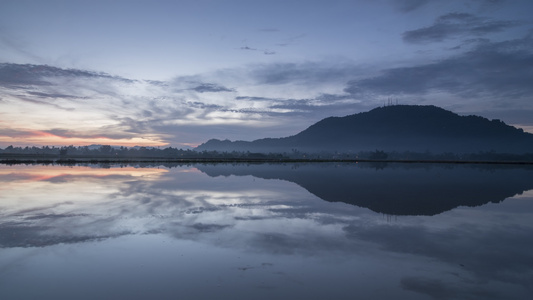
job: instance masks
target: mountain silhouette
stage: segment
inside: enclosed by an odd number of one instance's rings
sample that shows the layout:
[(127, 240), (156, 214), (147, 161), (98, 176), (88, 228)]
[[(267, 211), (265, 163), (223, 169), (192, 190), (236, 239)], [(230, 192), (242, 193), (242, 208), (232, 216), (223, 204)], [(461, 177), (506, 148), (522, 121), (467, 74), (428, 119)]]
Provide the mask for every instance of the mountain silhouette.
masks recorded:
[(269, 164), (226, 164), (196, 165), (198, 169), (210, 176), (252, 176), (265, 179), (278, 179), (296, 183), (318, 197), (329, 202), (341, 202), (366, 208), (375, 212), (391, 215), (436, 215), (460, 206), (478, 206), (490, 203), (499, 203), (505, 199), (524, 192), (533, 189), (533, 166), (436, 164), (410, 164), (394, 163), (384, 166), (374, 163), (327, 163)]
[(322, 151), (335, 152), (351, 152), (380, 150), (389, 151), (405, 151), (443, 153), (447, 152), (458, 153), (475, 153), (481, 151), (491, 151), (501, 153), (526, 153), (533, 152), (533, 134), (527, 133), (522, 130), (506, 124), (499, 120), (491, 120), (478, 116), (462, 116), (435, 106), (396, 105), (376, 108), (370, 111), (342, 117), (329, 117), (318, 122), (296, 135), (282, 138), (266, 138), (249, 142), (212, 139), (196, 148), (198, 150), (272, 152), (289, 152), (294, 149), (305, 152), (318, 152)]

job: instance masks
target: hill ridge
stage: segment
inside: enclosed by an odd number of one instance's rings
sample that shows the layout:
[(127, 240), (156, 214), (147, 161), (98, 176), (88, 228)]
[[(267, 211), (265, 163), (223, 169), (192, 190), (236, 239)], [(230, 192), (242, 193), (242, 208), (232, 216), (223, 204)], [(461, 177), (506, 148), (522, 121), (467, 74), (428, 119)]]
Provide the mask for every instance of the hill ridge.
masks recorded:
[(393, 106), (378, 107), (366, 112), (362, 112), (342, 117), (329, 117), (318, 121), (296, 135), (279, 138), (267, 138), (250, 141), (234, 141), (212, 139), (197, 147), (197, 150), (273, 152), (287, 152), (295, 149), (306, 152), (334, 151), (339, 152), (348, 152), (369, 151), (378, 149), (388, 151), (410, 151), (442, 153), (446, 152), (461, 153), (472, 153), (482, 151), (491, 151), (505, 153), (522, 153), (533, 152), (533, 134), (526, 133), (521, 129), (508, 125), (498, 119), (492, 120), (476, 115), (462, 116), (434, 105), (391, 105)]

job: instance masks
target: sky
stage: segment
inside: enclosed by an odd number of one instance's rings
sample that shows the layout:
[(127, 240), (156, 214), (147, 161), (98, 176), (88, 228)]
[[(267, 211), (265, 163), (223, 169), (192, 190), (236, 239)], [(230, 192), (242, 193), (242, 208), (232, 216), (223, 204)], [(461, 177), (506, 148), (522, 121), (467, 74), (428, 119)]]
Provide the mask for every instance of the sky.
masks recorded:
[(250, 1), (134, 1), (49, 1), (0, 0), (0, 147), (21, 146), (109, 144), (127, 146), (194, 147), (210, 139), (253, 140), (261, 138), (291, 136), (328, 116), (345, 116), (370, 110), (389, 102), (412, 105), (435, 105), (462, 115), (478, 115), (491, 119), (498, 119), (533, 133), (533, 0), (458, 0), (294, 1), (290, 0)]

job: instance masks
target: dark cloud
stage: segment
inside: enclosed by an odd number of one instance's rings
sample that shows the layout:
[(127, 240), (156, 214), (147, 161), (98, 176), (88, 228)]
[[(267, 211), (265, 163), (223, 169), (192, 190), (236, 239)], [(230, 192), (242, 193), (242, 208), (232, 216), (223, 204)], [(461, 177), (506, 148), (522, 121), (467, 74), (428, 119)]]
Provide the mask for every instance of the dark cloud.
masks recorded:
[(10, 128), (0, 128), (0, 136), (4, 136), (17, 138), (32, 137), (39, 135), (34, 131), (26, 130), (22, 130)]
[(344, 91), (355, 96), (372, 94), (385, 96), (394, 95), (422, 95), (432, 92), (443, 92), (458, 95), (464, 98), (477, 97), (497, 98), (503, 102), (528, 99), (533, 92), (533, 73), (530, 66), (533, 66), (533, 38), (523, 39), (494, 43), (488, 43), (482, 44), (470, 51), (436, 62), (410, 67), (393, 68), (384, 70), (380, 76), (359, 80), (351, 80)]
[(256, 51), (258, 50), (257, 48), (253, 48), (246, 46), (244, 46), (239, 49), (244, 50)]
[(74, 111), (75, 109), (71, 107), (64, 107), (60, 105), (53, 103), (45, 101), (35, 99), (30, 96), (24, 95), (16, 95), (17, 98), (22, 101), (34, 104), (49, 106), (59, 109), (67, 111)]
[(48, 130), (43, 130), (42, 132), (51, 134), (59, 137), (66, 138), (86, 138), (90, 139), (97, 138), (108, 138), (113, 139), (132, 138), (131, 134), (110, 132), (103, 129), (99, 130), (99, 133), (89, 132), (82, 132), (59, 128), (55, 128)]
[(242, 50), (253, 51), (263, 51), (263, 54), (268, 55), (272, 55), (276, 54), (276, 51), (274, 51), (266, 49), (262, 50), (263, 49), (253, 48), (248, 46), (244, 46), (239, 48)]
[(509, 28), (521, 25), (523, 23), (516, 21), (498, 20), (494, 20), (487, 18), (478, 17), (468, 13), (462, 13), (454, 12), (438, 17), (433, 25), (415, 30), (407, 31), (403, 34), (403, 41), (410, 43), (417, 43), (440, 42), (445, 40), (463, 36), (480, 36), (492, 33), (500, 32)]
[(187, 106), (188, 105), (191, 107), (203, 109), (218, 110), (223, 108), (223, 106), (212, 104), (207, 104), (202, 102), (196, 101), (194, 102), (187, 102)]
[(0, 136), (5, 136), (15, 138), (19, 138), (38, 137), (43, 136), (52, 135), (63, 138), (114, 138), (118, 139), (125, 138), (132, 138), (131, 134), (123, 133), (112, 133), (104, 128), (100, 129), (101, 133), (81, 132), (58, 128), (47, 130), (26, 130), (20, 129), (0, 128)]
[(263, 97), (247, 96), (238, 96), (234, 98), (237, 100), (243, 100), (260, 101), (271, 101), (278, 100), (280, 99), (274, 98)]
[(228, 225), (208, 224), (202, 223), (196, 223), (189, 227), (193, 228), (199, 232), (203, 233), (210, 232), (214, 232), (219, 231), (232, 226)]
[(353, 96), (351, 95), (341, 94), (343, 95), (335, 94), (321, 94), (315, 99), (322, 101), (326, 103), (334, 102), (335, 101), (344, 100), (353, 99)]
[(153, 112), (149, 110), (143, 110), (142, 112), (142, 116), (145, 117), (151, 117), (153, 116)]
[(53, 85), (47, 79), (55, 77), (80, 78), (103, 78), (116, 80), (126, 82), (135, 82), (132, 80), (114, 76), (104, 73), (100, 73), (82, 70), (72, 69), (63, 69), (46, 65), (16, 64), (4, 63), (0, 65), (0, 85), (8, 87), (16, 87), (20, 85), (41, 85), (39, 86)]
[(59, 98), (74, 99), (78, 99), (83, 97), (78, 97), (76, 96), (63, 94), (57, 93), (49, 93), (37, 92), (33, 92), (29, 91), (28, 94), (44, 98)]
[(71, 214), (67, 213), (63, 214), (47, 214), (41, 213), (43, 214), (37, 214), (32, 216), (28, 216), (23, 219), (27, 220), (31, 220), (50, 219), (68, 218), (75, 217), (79, 217), (90, 216), (87, 214)]
[(483, 45), (490, 45), (491, 43), (490, 39), (482, 38), (474, 38), (472, 39), (468, 39), (464, 40), (458, 45), (454, 47), (450, 48), (450, 50), (458, 50), (463, 48), (472, 47), (472, 46), (475, 47)]
[(215, 84), (209, 83), (203, 83), (191, 89), (199, 93), (212, 92), (233, 92), (236, 90), (228, 88), (227, 88), (223, 86)]
[(148, 83), (156, 86), (165, 87), (169, 86), (169, 83), (165, 81), (153, 80), (144, 80)]

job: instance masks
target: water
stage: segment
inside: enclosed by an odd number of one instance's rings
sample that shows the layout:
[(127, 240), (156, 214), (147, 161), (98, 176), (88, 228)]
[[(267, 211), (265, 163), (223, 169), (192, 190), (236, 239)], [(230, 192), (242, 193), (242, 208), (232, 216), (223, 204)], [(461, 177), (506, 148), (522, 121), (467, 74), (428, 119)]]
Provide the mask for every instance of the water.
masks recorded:
[(88, 166), (28, 165), (0, 166), (0, 299), (454, 299), (531, 299), (533, 276), (533, 167), (517, 166), (399, 164), (321, 164), (228, 164)]

